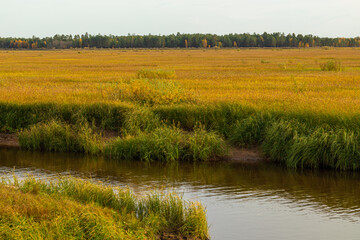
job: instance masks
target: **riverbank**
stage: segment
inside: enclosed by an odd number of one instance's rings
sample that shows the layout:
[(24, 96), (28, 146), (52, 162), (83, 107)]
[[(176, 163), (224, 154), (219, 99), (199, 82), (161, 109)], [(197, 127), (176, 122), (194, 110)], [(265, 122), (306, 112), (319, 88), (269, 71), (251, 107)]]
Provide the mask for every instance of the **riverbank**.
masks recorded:
[[(239, 163), (252, 164), (260, 163), (265, 161), (265, 157), (261, 153), (261, 149), (254, 147), (247, 147), (240, 148), (233, 147), (229, 150), (229, 154), (219, 161), (235, 162)], [(17, 134), (13, 133), (0, 133), (0, 147), (21, 148)], [(105, 131), (103, 138), (104, 141), (110, 142), (119, 137), (117, 133), (112, 131)]]
[(135, 196), (129, 189), (113, 188), (95, 184), (87, 181), (70, 178), (61, 178), (47, 183), (34, 179), (28, 179), (19, 183), (16, 178), (13, 184), (0, 184), (0, 210), (1, 220), (0, 237), (7, 239), (16, 239), (20, 238), (33, 239), (43, 238), (50, 239), (56, 238), (81, 239), (137, 239), (141, 238), (152, 239), (209, 239), (205, 208), (199, 203), (185, 201), (175, 194), (168, 194), (152, 193), (143, 197)]
[(18, 139), (17, 134), (1, 133), (0, 134), (0, 147), (11, 147), (20, 148), (20, 144)]
[[(115, 105), (99, 104), (86, 105), (24, 104), (9, 104), (1, 103), (0, 108), (3, 114), (0, 115), (0, 122), (3, 129), (18, 133), (20, 145), (25, 149), (41, 151), (60, 151), (83, 152), (89, 154), (104, 154), (112, 158), (121, 159), (151, 161), (204, 161), (229, 158), (236, 159), (233, 155), (239, 154), (237, 149), (258, 147), (255, 154), (249, 158), (256, 159), (260, 155), (274, 162), (282, 164), (292, 168), (331, 168), (343, 170), (357, 170), (360, 166), (360, 149), (359, 145), (360, 115), (348, 115), (324, 114), (309, 112), (300, 112), (262, 111), (235, 104), (198, 105), (190, 104), (176, 104), (168, 106)], [(8, 139), (14, 144), (14, 136)], [(243, 157), (245, 153), (240, 153), (239, 160)]]
[[(360, 205), (360, 177), (359, 172), (346, 171), (299, 169), (288, 169), (273, 163), (255, 164), (239, 164), (227, 162), (179, 162), (171, 164), (165, 164), (158, 162), (149, 163), (138, 161), (121, 161), (109, 159), (102, 156), (95, 156), (75, 153), (34, 152), (21, 150), (14, 148), (0, 149), (0, 171), (3, 177), (13, 178), (14, 173), (20, 179), (30, 175), (44, 180), (56, 176), (69, 174), (86, 179), (91, 179), (95, 182), (100, 181), (109, 186), (128, 186), (137, 194), (145, 195), (153, 190), (177, 192), (187, 200), (199, 200), (206, 208), (210, 234), (211, 239), (237, 239), (237, 236), (242, 236), (246, 239), (256, 239), (273, 240), (284, 232), (284, 225), (290, 227), (285, 238), (289, 239), (293, 236), (301, 234), (301, 238), (311, 240), (315, 236), (319, 239), (323, 238), (325, 228), (327, 233), (327, 239), (335, 240), (341, 238), (341, 235), (354, 239), (360, 234), (358, 226), (360, 219), (358, 210)], [(308, 230), (299, 232), (299, 226), (291, 227), (294, 222), (301, 223), (303, 228)], [(346, 231), (346, 235), (338, 230), (344, 228), (352, 231)], [(269, 218), (277, 221), (271, 221), (271, 228), (269, 228)]]

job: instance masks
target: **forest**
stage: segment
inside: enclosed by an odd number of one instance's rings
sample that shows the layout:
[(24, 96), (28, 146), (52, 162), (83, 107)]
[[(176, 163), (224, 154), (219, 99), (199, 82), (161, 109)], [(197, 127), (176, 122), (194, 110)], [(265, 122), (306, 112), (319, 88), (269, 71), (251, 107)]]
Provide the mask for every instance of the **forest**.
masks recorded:
[(311, 35), (275, 33), (268, 33), (264, 32), (263, 34), (248, 34), (250, 33), (221, 35), (211, 34), (181, 34), (181, 33), (166, 35), (129, 35), (125, 36), (103, 35), (99, 34), (93, 35), (87, 33), (80, 35), (55, 35), (52, 37), (39, 38), (39, 37), (26, 38), (0, 37), (0, 48), (5, 49), (58, 49), (81, 48), (237, 48), (241, 47), (252, 48), (274, 47), (293, 48), (322, 47), (360, 47), (360, 37), (350, 38), (338, 38), (320, 37)]

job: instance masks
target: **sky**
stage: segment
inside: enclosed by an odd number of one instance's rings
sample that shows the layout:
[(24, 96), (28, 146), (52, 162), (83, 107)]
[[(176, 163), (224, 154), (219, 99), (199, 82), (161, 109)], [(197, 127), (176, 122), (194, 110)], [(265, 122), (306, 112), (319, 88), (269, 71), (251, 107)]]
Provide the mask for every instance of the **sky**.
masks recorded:
[(311, 34), (323, 37), (353, 37), (360, 36), (360, 0), (224, 0), (91, 0), (0, 0), (1, 7), (0, 12), (0, 37), (30, 37), (34, 35), (40, 37), (52, 36), (56, 34), (82, 34), (86, 32), (90, 34), (122, 35), (133, 34), (150, 34), (195, 33), (214, 33), (212, 34), (278, 32), (302, 34)]

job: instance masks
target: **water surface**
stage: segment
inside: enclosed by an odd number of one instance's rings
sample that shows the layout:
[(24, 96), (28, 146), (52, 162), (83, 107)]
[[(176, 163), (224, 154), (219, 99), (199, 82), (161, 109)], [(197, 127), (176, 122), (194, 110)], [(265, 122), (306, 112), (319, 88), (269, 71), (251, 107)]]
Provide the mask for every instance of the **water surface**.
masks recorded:
[(78, 177), (95, 179), (111, 185), (130, 186), (136, 193), (143, 194), (150, 190), (157, 190), (174, 191), (183, 195), (186, 200), (199, 200), (206, 206), (211, 235), (211, 239), (262, 239), (266, 240), (283, 239), (360, 239), (360, 172), (339, 172), (331, 170), (315, 171), (316, 170), (296, 171), (269, 164), (247, 165), (236, 163), (217, 162), (209, 163), (187, 163), (169, 164), (153, 163), (149, 164), (137, 161), (116, 161), (100, 157), (92, 157), (79, 154), (70, 154), (27, 152), (15, 149), (1, 148), (0, 153), (0, 176), (10, 176), (14, 173), (20, 177), (24, 177), (29, 174), (41, 177), (56, 176), (60, 174), (70, 174)]

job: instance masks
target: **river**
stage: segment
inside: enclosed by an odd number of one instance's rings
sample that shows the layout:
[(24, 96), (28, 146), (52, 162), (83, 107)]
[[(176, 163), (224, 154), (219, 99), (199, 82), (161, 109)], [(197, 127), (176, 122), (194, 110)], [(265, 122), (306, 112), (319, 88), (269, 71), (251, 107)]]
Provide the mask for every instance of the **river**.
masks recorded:
[(14, 174), (21, 178), (31, 175), (41, 178), (46, 178), (61, 175), (68, 175), (100, 181), (105, 184), (123, 186), (129, 186), (136, 194), (144, 194), (150, 190), (172, 191), (183, 195), (184, 199), (201, 201), (205, 205), (210, 226), (211, 239), (262, 239), (266, 240), (293, 239), (360, 239), (360, 172), (340, 172), (333, 170), (290, 170), (283, 167), (268, 163), (254, 164), (243, 164), (231, 162), (191, 163), (164, 164), (160, 163), (146, 163), (138, 161), (115, 161), (101, 157), (85, 156), (80, 154), (27, 152), (14, 148), (0, 148), (0, 175), (4, 177), (10, 177)]

